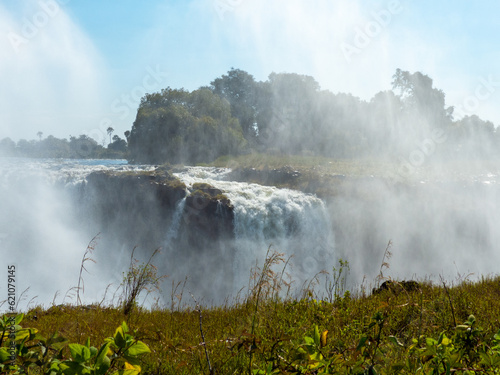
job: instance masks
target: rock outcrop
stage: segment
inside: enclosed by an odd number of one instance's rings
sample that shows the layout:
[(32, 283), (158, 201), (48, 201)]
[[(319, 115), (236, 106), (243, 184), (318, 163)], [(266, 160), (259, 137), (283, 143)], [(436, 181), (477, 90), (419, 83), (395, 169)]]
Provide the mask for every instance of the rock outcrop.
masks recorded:
[[(223, 192), (210, 186), (195, 186), (190, 193), (184, 184), (166, 170), (156, 169), (155, 171), (121, 172), (95, 172), (90, 174), (81, 189), (81, 209), (84, 216), (93, 217), (94, 232), (112, 233), (114, 238), (121, 238), (122, 245), (131, 249), (136, 246), (150, 250), (169, 245), (178, 249), (185, 249), (187, 244), (192, 249), (214, 248), (213, 243), (233, 237), (233, 207)], [(171, 244), (166, 244), (166, 235), (174, 220), (181, 220), (177, 224), (177, 233), (171, 237)], [(186, 202), (182, 207), (178, 205), (184, 198)], [(181, 217), (174, 217), (178, 209), (184, 210), (176, 214)]]

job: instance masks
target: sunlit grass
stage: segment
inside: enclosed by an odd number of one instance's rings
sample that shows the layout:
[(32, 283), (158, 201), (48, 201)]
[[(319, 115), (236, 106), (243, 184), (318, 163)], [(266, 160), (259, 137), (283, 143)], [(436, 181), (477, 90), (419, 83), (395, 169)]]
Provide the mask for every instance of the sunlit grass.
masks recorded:
[[(191, 305), (176, 306), (173, 310), (166, 308), (145, 309), (139, 307), (126, 316), (120, 307), (88, 306), (54, 306), (48, 309), (37, 307), (27, 312), (23, 325), (35, 328), (47, 336), (57, 331), (71, 342), (84, 343), (88, 336), (91, 342), (97, 343), (112, 335), (116, 326), (125, 321), (150, 348), (152, 352), (144, 357), (143, 372), (153, 374), (209, 374), (200, 328), (204, 331), (205, 343), (214, 374), (237, 374), (270, 369), (278, 373), (302, 373), (317, 374), (306, 363), (320, 363), (307, 356), (301, 357), (305, 336), (313, 337), (314, 326), (329, 339), (319, 349), (323, 358), (338, 358), (338, 369), (356, 368), (355, 362), (365, 370), (372, 366), (382, 372), (390, 372), (394, 363), (414, 363), (426, 366), (422, 358), (415, 348), (425, 347), (427, 337), (436, 339), (444, 333), (446, 337), (458, 339), (456, 326), (466, 321), (470, 315), (474, 315), (481, 329), (478, 341), (487, 348), (500, 328), (500, 276), (484, 277), (475, 283), (463, 278), (452, 284), (434, 284), (420, 281), (418, 290), (409, 292), (402, 290), (396, 292), (388, 290), (373, 295), (362, 292), (351, 293), (347, 292), (333, 296), (333, 303), (327, 302), (326, 291), (316, 290), (305, 290), (300, 299), (275, 294), (280, 268), (259, 278), (253, 288), (239, 301), (213, 307), (201, 307), (202, 323), (200, 327), (200, 313)], [(372, 322), (375, 315), (384, 318), (377, 350), (375, 346), (378, 326)], [(262, 275), (277, 265), (270, 264), (258, 271)], [(401, 345), (398, 349), (392, 345), (391, 337), (395, 337)], [(401, 369), (400, 373), (412, 373), (408, 364)], [(363, 348), (359, 348), (363, 336), (367, 338)], [(480, 350), (480, 344), (473, 350)]]
[(229, 156), (220, 157), (209, 165), (217, 167), (242, 168), (269, 169), (277, 169), (287, 167), (302, 169), (316, 169), (318, 173), (326, 173), (350, 175), (365, 175), (386, 173), (394, 169), (392, 163), (386, 160), (366, 159), (337, 159), (314, 156), (290, 155), (274, 155), (255, 153), (236, 156), (235, 157)]

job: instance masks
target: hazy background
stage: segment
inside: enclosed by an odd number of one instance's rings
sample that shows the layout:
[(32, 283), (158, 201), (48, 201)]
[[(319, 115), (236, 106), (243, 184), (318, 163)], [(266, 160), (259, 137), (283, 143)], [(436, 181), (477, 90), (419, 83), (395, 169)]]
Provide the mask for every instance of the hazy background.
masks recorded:
[[(461, 105), (476, 90), (481, 78), (499, 82), (497, 37), (500, 27), (497, 17), (500, 4), (489, 1), (384, 1), (326, 0), (310, 1), (216, 0), (164, 1), (105, 3), (92, 0), (83, 2), (64, 0), (29, 0), (21, 2), (1, 2), (0, 14), (0, 138), (9, 137), (15, 140), (36, 138), (37, 132), (62, 138), (86, 133), (100, 142), (106, 137), (106, 128), (112, 126), (120, 136), (131, 127), (141, 95), (169, 86), (194, 90), (235, 67), (250, 72), (258, 80), (265, 80), (271, 72), (291, 72), (313, 76), (323, 88), (335, 92), (348, 92), (367, 101), (377, 92), (391, 88), (391, 78), (397, 67), (411, 72), (419, 71), (434, 79), (434, 85), (446, 93), (447, 106)], [(497, 125), (500, 121), (498, 85), (493, 94), (474, 108), (473, 112)], [(360, 37), (360, 30), (371, 35)]]

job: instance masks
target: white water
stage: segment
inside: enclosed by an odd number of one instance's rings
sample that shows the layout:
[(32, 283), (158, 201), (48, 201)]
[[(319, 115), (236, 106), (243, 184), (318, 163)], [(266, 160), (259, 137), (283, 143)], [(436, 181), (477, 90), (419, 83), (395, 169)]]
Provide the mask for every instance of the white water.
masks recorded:
[(250, 269), (257, 264), (262, 265), (269, 246), (274, 250), (284, 253), (286, 258), (292, 256), (289, 271), (292, 279), (298, 284), (310, 279), (323, 270), (330, 271), (335, 261), (333, 228), (324, 203), (315, 196), (292, 190), (231, 181), (226, 181), (230, 169), (196, 167), (190, 167), (183, 172), (174, 174), (189, 187), (196, 183), (205, 182), (224, 192), (234, 206), (235, 246), (235, 261), (233, 267), (235, 277), (233, 287), (235, 292), (247, 286)]
[(166, 238), (165, 242), (166, 240), (167, 245), (173, 240), (177, 238), (177, 235), (181, 224), (182, 214), (183, 216), (186, 201), (186, 197), (185, 197), (179, 201), (174, 212), (172, 222), (169, 227), (167, 231)]
[[(196, 182), (206, 182), (223, 191), (234, 206), (235, 243), (229, 244), (220, 258), (215, 259), (208, 253), (195, 253), (190, 259), (197, 264), (182, 264), (166, 254), (165, 262), (174, 269), (167, 282), (183, 280), (182, 272), (196, 272), (201, 268), (213, 275), (210, 280), (202, 279), (204, 291), (214, 289), (213, 285), (230, 285), (233, 294), (249, 284), (250, 267), (263, 263), (268, 247), (294, 257), (287, 269), (299, 290), (300, 283), (322, 270), (330, 271), (339, 257), (350, 262), (353, 282), (359, 284), (365, 275), (370, 282), (378, 274), (383, 253), (388, 240), (392, 238), (394, 256), (390, 261), (391, 269), (383, 274), (400, 279), (434, 277), (441, 275), (452, 281), (455, 273), (485, 275), (498, 272), (500, 235), (498, 231), (500, 194), (497, 174), (487, 173), (440, 181), (418, 180), (417, 187), (386, 185), (384, 181), (368, 184), (355, 180), (351, 188), (361, 190), (357, 195), (336, 197), (329, 207), (336, 223), (332, 225), (325, 204), (317, 197), (292, 190), (228, 181), (229, 169), (192, 167), (176, 175), (189, 186)], [(68, 302), (75, 303), (74, 295), (64, 296), (78, 283), (81, 261), (87, 245), (94, 235), (83, 224), (92, 218), (81, 217), (74, 204), (74, 194), (92, 171), (104, 170), (152, 170), (153, 166), (129, 166), (119, 161), (0, 159), (0, 255), (2, 262), (0, 273), (0, 293), (5, 293), (7, 264), (15, 264), (17, 268), (16, 288), (18, 296), (29, 286), (26, 298), (19, 306)], [(131, 243), (120, 244), (121, 238), (114, 238), (116, 246), (105, 246), (99, 240), (93, 255), (97, 263), (86, 263), (84, 303), (100, 302), (107, 286), (113, 284), (107, 300), (119, 284), (130, 259)], [(187, 221), (182, 221), (185, 199), (172, 209), (170, 225), (159, 229), (166, 244), (176, 239), (179, 230)], [(134, 198), (139, 204), (144, 197), (139, 194)], [(132, 226), (137, 218), (130, 212)], [(334, 225), (338, 234), (335, 239), (332, 233)], [(376, 199), (369, 200), (372, 189)], [(0, 302), (6, 299), (7, 295), (0, 295)], [(197, 293), (194, 285), (189, 291)], [(180, 248), (181, 252), (191, 250)]]

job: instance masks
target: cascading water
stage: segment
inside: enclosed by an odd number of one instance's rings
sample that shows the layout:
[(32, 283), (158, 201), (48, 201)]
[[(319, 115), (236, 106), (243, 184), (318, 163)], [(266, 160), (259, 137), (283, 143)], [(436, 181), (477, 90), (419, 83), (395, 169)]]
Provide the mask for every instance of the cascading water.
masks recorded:
[(330, 270), (334, 262), (334, 239), (330, 220), (324, 203), (317, 197), (293, 190), (231, 181), (226, 181), (230, 169), (196, 167), (191, 167), (175, 175), (188, 186), (198, 183), (207, 183), (224, 192), (234, 207), (235, 256), (233, 266), (233, 292), (236, 292), (248, 285), (251, 268), (257, 264), (262, 265), (270, 245), (274, 250), (285, 253), (286, 257), (292, 256), (289, 272), (292, 280), (300, 286), (305, 280), (310, 280), (321, 271)]
[(166, 238), (166, 246), (170, 246), (169, 245), (171, 241), (177, 238), (178, 233), (181, 223), (182, 215), (183, 215), (186, 203), (186, 196), (179, 201), (177, 205), (173, 215), (172, 221), (167, 231)]
[[(392, 184), (385, 180), (352, 178), (329, 201), (329, 211), (318, 197), (286, 189), (229, 181), (229, 169), (191, 167), (175, 174), (189, 187), (190, 193), (185, 199), (184, 186), (164, 175), (152, 173), (154, 166), (130, 166), (117, 161), (0, 159), (0, 257), (3, 265), (17, 265), (17, 295), (29, 287), (21, 307), (37, 297), (31, 304), (51, 304), (57, 291), (56, 303), (76, 301), (65, 294), (77, 285), (82, 258), (88, 243), (97, 233), (101, 233), (93, 254), (96, 264), (86, 264), (89, 274), (84, 273), (85, 291), (82, 299), (87, 303), (101, 301), (107, 286), (112, 283), (111, 293), (120, 283), (129, 264), (132, 248), (139, 247), (134, 255), (147, 259), (158, 246), (166, 250), (154, 259), (160, 273), (168, 275), (170, 282), (180, 282), (188, 275), (190, 283), (186, 289), (205, 301), (220, 302), (248, 286), (251, 268), (263, 264), (268, 247), (293, 257), (287, 269), (299, 290), (303, 281), (310, 280), (321, 270), (331, 271), (338, 257), (349, 261), (352, 279), (358, 284), (366, 276), (369, 283), (380, 271), (380, 261), (389, 238), (395, 243), (389, 276), (402, 279), (441, 275), (448, 280), (453, 280), (455, 270), (467, 274), (485, 275), (497, 271), (500, 212), (497, 208), (500, 196), (497, 174), (489, 173), (442, 181), (421, 181), (416, 184)], [(207, 183), (214, 188), (205, 190), (214, 195), (208, 206), (193, 198), (196, 183)], [(218, 191), (228, 198), (232, 207), (228, 205)]]
[[(229, 217), (220, 201), (211, 220), (232, 223), (233, 235), (219, 240), (214, 238), (208, 248), (193, 249), (189, 246), (193, 232), (185, 232), (186, 226), (196, 227), (199, 223), (188, 215), (197, 207), (187, 207), (186, 197), (175, 200), (171, 207), (158, 207), (161, 203), (155, 195), (132, 185), (125, 187), (105, 176), (97, 181), (107, 186), (89, 188), (87, 180), (92, 172), (137, 172), (152, 171), (154, 166), (131, 166), (115, 161), (2, 159), (0, 165), (0, 212), (0, 255), (6, 264), (17, 264), (19, 271), (18, 292), (28, 288), (26, 303), (35, 296), (34, 303), (48, 304), (54, 299), (59, 302), (74, 302), (74, 294), (83, 255), (88, 243), (97, 232), (102, 232), (92, 256), (96, 261), (95, 265), (85, 265), (90, 274), (84, 274), (85, 292), (82, 299), (88, 303), (99, 301), (103, 298), (106, 287), (112, 283), (116, 289), (130, 261), (130, 253), (134, 247), (143, 245), (139, 239), (132, 243), (123, 237), (124, 233), (151, 238), (144, 230), (161, 235), (165, 242), (153, 246), (164, 247), (163, 258), (154, 260), (160, 265), (160, 272), (168, 274), (173, 282), (189, 276), (191, 291), (212, 301), (221, 301), (248, 286), (251, 268), (257, 264), (262, 266), (268, 247), (293, 257), (286, 270), (297, 284), (313, 277), (323, 269), (329, 269), (333, 261), (333, 238), (330, 221), (323, 202), (317, 197), (290, 190), (226, 180), (230, 169), (191, 167), (175, 175), (189, 187), (198, 182), (207, 183), (222, 191), (234, 208), (234, 216)], [(154, 218), (161, 217), (167, 225), (162, 227)], [(145, 248), (142, 254), (145, 259), (152, 249)], [(184, 237), (179, 238), (179, 233), (184, 225)], [(149, 178), (144, 177), (145, 186), (149, 186)], [(150, 216), (153, 207), (157, 216)], [(56, 292), (60, 294), (58, 298), (53, 298)]]

